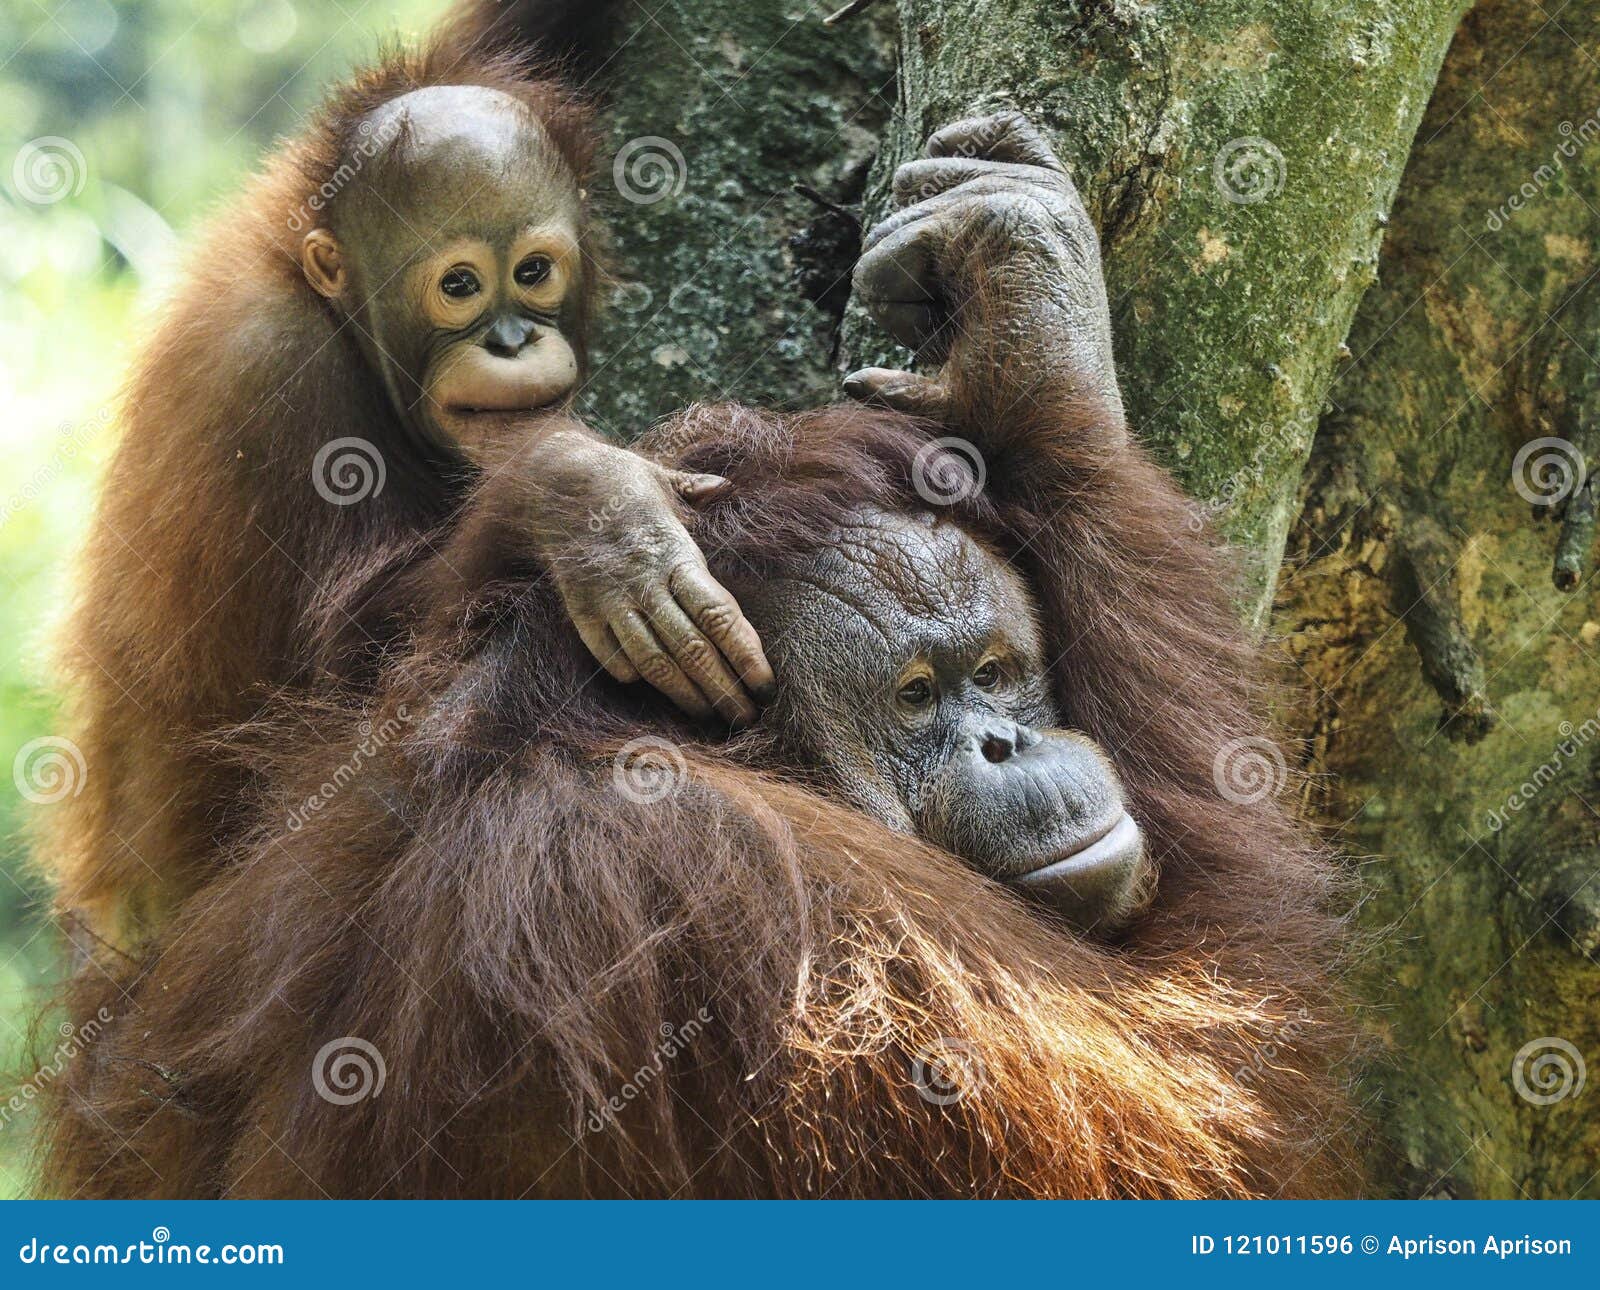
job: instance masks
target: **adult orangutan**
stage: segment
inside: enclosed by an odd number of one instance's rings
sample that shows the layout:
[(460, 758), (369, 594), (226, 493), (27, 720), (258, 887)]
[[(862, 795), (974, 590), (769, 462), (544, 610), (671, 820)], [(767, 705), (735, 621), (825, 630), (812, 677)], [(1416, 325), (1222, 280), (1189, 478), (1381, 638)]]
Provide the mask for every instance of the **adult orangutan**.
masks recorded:
[[(599, 677), (539, 561), (494, 562), (495, 523), (454, 527), (389, 585), (428, 614), (384, 662), (372, 702), (290, 704), (278, 724), (243, 732), (270, 787), (228, 867), (183, 905), (136, 966), (103, 957), (77, 1002), (117, 1018), (55, 1087), (46, 1176), (55, 1192), (113, 1196), (933, 1195), (1066, 1196), (1318, 1195), (1352, 1188), (1346, 1107), (1331, 1070), (1345, 1050), (1327, 970), (1339, 927), (1324, 911), (1331, 873), (1268, 793), (1227, 789), (1228, 758), (1261, 744), (1251, 647), (1236, 628), (1225, 575), (1174, 486), (1129, 437), (1117, 389), (1095, 234), (1064, 171), (1025, 121), (1009, 115), (950, 126), (896, 180), (906, 204), (870, 237), (857, 288), (888, 329), (942, 364), (933, 378), (869, 370), (851, 390), (937, 418), (982, 455), (986, 487), (929, 488), (927, 420), (848, 405), (786, 418), (735, 407), (691, 409), (652, 440), (665, 465), (732, 481), (691, 519), (695, 538), (765, 637), (780, 693), (757, 727), (710, 741), (650, 694)], [(1126, 927), (1114, 945), (1084, 936), (1028, 891), (1030, 877), (1079, 923)], [(1144, 837), (1113, 842), (1126, 810)]]

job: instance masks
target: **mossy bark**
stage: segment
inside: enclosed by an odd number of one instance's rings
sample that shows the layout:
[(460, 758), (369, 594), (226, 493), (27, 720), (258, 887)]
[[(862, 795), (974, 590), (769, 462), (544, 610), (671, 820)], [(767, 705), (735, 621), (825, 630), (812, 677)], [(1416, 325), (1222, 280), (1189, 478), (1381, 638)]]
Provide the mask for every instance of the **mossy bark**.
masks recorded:
[(766, 0), (675, 0), (664, 5), (632, 6), (602, 75), (610, 97), (611, 144), (593, 196), (612, 233), (617, 280), (607, 292), (585, 412), (592, 421), (624, 441), (686, 402), (730, 398), (776, 406), (810, 407), (836, 397), (838, 382), (831, 361), (835, 330), (856, 248), (848, 221), (828, 214), (794, 190), (801, 184), (833, 200), (855, 201), (893, 105), (895, 72), (886, 41), (870, 23), (830, 30), (803, 4)]
[(1373, 278), (1386, 213), (1441, 59), (1463, 5), (1460, 0), (1178, 0), (1157, 6), (1121, 0), (900, 0), (901, 112), (875, 176), (880, 186), (894, 164), (916, 153), (929, 130), (958, 115), (1013, 105), (1050, 129), (1101, 231), (1122, 382), (1132, 424), (1245, 552), (1250, 581), (1246, 611), (1259, 621), (1268, 605), (1317, 416), (1356, 305)]
[[(1533, 5), (1487, 0), (1468, 17), (1452, 47), (1401, 187), (1381, 262), (1381, 285), (1367, 295), (1348, 343), (1356, 356), (1337, 381), (1313, 458), (1277, 617), (1311, 688), (1302, 716), (1322, 808), (1348, 853), (1370, 857), (1365, 923), (1385, 940), (1367, 975), (1374, 1023), (1392, 1042), (1393, 1062), (1371, 1080), (1385, 1138), (1397, 1148), (1399, 1185), (1410, 1193), (1467, 1196), (1600, 1196), (1600, 1122), (1593, 1088), (1579, 1088), (1576, 1057), (1600, 1061), (1600, 627), (1581, 476), (1561, 468), (1597, 459), (1595, 385), (1600, 366), (1600, 184), (1593, 162), (1600, 153), (1600, 5), (1571, 5), (1556, 23)], [(1565, 590), (1557, 587), (1557, 551), (1572, 559)], [(1539, 438), (1558, 440), (1523, 456), (1518, 453)]]

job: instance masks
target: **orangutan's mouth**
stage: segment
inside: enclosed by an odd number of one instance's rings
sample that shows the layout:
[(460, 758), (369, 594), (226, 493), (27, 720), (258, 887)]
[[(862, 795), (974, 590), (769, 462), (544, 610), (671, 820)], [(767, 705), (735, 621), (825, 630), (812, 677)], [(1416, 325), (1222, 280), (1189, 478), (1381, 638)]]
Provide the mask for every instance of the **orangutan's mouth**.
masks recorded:
[(1051, 857), (1038, 867), (1016, 876), (1013, 881), (1028, 885), (1084, 878), (1103, 869), (1125, 866), (1138, 857), (1142, 849), (1142, 836), (1133, 818), (1125, 811), (1102, 830), (1067, 852)]

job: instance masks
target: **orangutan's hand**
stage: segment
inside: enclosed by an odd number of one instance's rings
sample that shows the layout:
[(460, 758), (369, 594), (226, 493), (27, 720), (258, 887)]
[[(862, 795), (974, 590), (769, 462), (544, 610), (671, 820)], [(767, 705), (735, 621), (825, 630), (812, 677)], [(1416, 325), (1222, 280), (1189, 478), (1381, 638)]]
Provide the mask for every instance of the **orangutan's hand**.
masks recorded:
[(732, 597), (709, 573), (703, 555), (680, 519), (679, 508), (713, 496), (727, 485), (721, 477), (672, 471), (578, 429), (562, 429), (540, 443), (532, 520), (535, 552), (550, 571), (577, 630), (596, 660), (619, 682), (646, 680), (692, 717), (709, 718), (713, 710), (730, 722), (750, 722), (759, 714), (753, 696), (768, 697), (774, 678), (755, 632)]
[(898, 341), (941, 370), (931, 377), (883, 368), (862, 369), (846, 379), (846, 392), (935, 420), (949, 421), (954, 405), (983, 409), (982, 425), (962, 428), (987, 441), (1003, 438), (1026, 401), (1090, 405), (1106, 414), (1101, 423), (1120, 427), (1122, 411), (1111, 348), (1111, 332), (1097, 235), (1066, 169), (1039, 131), (1015, 111), (953, 123), (930, 137), (926, 158), (901, 165), (893, 179), (896, 210), (869, 232), (854, 277), (855, 288), (871, 315)]

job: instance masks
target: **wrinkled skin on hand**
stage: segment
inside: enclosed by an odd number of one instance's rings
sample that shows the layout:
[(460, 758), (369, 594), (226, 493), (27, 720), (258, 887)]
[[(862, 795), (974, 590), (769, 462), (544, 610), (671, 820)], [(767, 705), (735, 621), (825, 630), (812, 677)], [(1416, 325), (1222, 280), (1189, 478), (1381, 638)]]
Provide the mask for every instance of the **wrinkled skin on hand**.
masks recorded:
[(1010, 112), (956, 122), (932, 135), (925, 158), (901, 165), (893, 179), (893, 200), (898, 209), (870, 231), (854, 276), (855, 289), (873, 318), (925, 363), (941, 365), (933, 377), (885, 368), (865, 368), (846, 378), (846, 393), (938, 421), (950, 421), (959, 407), (987, 409), (981, 425), (961, 425), (980, 447), (1004, 448), (1009, 407), (1046, 391), (1096, 409), (1098, 423), (1119, 434), (1123, 417), (1112, 352), (1110, 322), (1096, 233), (1069, 175), (1040, 133), (1019, 114)]
[(709, 574), (702, 554), (685, 527), (678, 508), (711, 498), (727, 485), (720, 477), (669, 470), (629, 450), (600, 441), (578, 428), (559, 429), (547, 437), (529, 519), (534, 552), (551, 572), (567, 610), (586, 646), (605, 670), (619, 682), (647, 681), (690, 715), (706, 720), (714, 712), (729, 723), (753, 722), (759, 713), (755, 700), (770, 696), (774, 680), (755, 632), (731, 595)]

